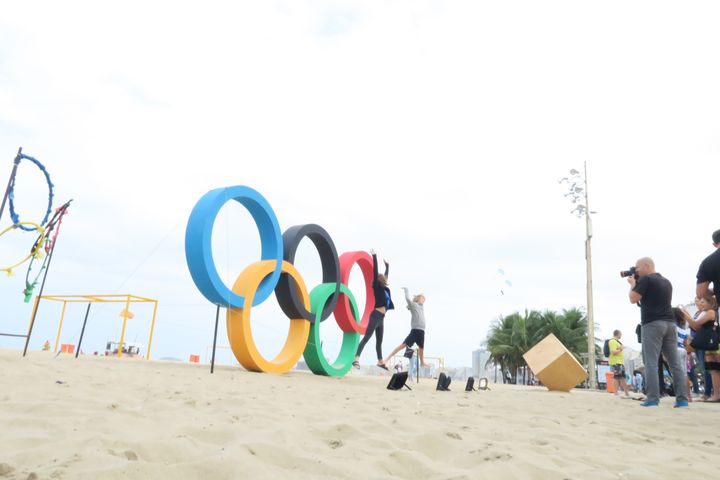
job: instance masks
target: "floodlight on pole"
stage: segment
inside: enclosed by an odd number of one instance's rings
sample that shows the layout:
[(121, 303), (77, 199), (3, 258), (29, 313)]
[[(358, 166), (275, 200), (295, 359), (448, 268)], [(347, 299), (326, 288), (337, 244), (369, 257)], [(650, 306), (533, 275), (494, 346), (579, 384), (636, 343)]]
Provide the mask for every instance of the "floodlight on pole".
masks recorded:
[(584, 163), (584, 173), (582, 176), (579, 171), (575, 169), (570, 170), (570, 177), (566, 177), (560, 180), (560, 183), (567, 183), (569, 191), (565, 194), (576, 206), (571, 212), (579, 218), (585, 217), (586, 229), (585, 249), (586, 271), (587, 317), (588, 357), (588, 364), (589, 386), (592, 389), (597, 389), (597, 384), (595, 350), (595, 343), (593, 309), (592, 280), (592, 270), (591, 249), (592, 229), (591, 214), (597, 213), (589, 210), (588, 192), (587, 171), (586, 161)]

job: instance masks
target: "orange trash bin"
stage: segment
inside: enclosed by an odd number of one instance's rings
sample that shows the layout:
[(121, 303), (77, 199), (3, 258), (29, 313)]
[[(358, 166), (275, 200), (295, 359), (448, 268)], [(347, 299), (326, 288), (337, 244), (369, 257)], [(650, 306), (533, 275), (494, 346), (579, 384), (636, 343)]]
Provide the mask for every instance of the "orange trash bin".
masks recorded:
[(607, 391), (610, 393), (615, 393), (614, 374), (612, 371), (605, 373), (606, 379)]
[(192, 363), (199, 363), (199, 359), (200, 359), (199, 355), (191, 354), (189, 357), (189, 362)]

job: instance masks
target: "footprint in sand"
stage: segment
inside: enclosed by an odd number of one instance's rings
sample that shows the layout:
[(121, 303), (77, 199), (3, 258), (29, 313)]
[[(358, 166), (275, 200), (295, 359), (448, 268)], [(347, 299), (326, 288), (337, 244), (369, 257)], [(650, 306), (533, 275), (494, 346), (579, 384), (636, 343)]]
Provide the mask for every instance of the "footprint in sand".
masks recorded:
[(509, 460), (513, 458), (512, 455), (505, 453), (495, 453), (484, 457), (483, 460), (487, 462), (496, 461)]
[(110, 455), (122, 458), (124, 458), (131, 461), (136, 461), (138, 460), (138, 456), (134, 451), (130, 450), (126, 450), (121, 453), (118, 453), (111, 449), (107, 451)]
[(0, 477), (3, 476), (8, 476), (15, 470), (14, 467), (13, 467), (8, 464), (4, 463), (0, 463)]
[(124, 457), (131, 461), (136, 461), (138, 460), (138, 456), (137, 455), (134, 451), (130, 450), (127, 450), (123, 452)]

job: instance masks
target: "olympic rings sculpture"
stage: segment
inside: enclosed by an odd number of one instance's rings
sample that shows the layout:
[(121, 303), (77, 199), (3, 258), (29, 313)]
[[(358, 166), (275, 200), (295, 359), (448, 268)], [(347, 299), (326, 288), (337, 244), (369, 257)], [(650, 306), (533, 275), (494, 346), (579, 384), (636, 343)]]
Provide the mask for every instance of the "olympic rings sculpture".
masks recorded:
[[(281, 236), (278, 220), (269, 203), (258, 191), (246, 186), (234, 186), (210, 190), (197, 202), (190, 215), (186, 229), (185, 248), (187, 264), (194, 282), (202, 294), (211, 302), (227, 309), (226, 319), (228, 336), (233, 353), (242, 366), (251, 371), (274, 373), (285, 373), (295, 365), (302, 355), (311, 371), (317, 374), (337, 377), (345, 375), (351, 368), (361, 334), (365, 332), (373, 306), (373, 264), (369, 253), (361, 251), (347, 252), (338, 256), (333, 240), (323, 228), (314, 224), (299, 225), (288, 228)], [(232, 200), (237, 201), (249, 211), (260, 233), (261, 247), (261, 259), (247, 266), (238, 276), (232, 288), (228, 288), (222, 281), (213, 262), (211, 242), (213, 224), (222, 206)], [(253, 339), (250, 324), (251, 309), (266, 300), (273, 292), (283, 312), (291, 321), (285, 344), (275, 358), (268, 360), (259, 353)], [(320, 257), (322, 268), (322, 283), (314, 287), (309, 293), (302, 277), (293, 264), (298, 245), (305, 236), (312, 241)], [(326, 360), (320, 344), (320, 324), (332, 314), (343, 333), (342, 347), (333, 363)], [(356, 265), (360, 268), (365, 282), (366, 300), (361, 316), (354, 297), (347, 285), (352, 268)]]

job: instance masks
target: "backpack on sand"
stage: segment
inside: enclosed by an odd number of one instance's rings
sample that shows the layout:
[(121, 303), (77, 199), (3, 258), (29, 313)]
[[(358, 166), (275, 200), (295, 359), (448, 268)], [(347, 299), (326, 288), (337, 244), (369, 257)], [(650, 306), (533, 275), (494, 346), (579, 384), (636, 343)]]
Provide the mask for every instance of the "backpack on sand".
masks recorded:
[(444, 373), (440, 373), (438, 377), (438, 381), (437, 383), (436, 390), (447, 391), (449, 391), (449, 386), (452, 380), (451, 377), (448, 376)]
[(408, 372), (400, 372), (392, 375), (391, 379), (387, 386), (387, 389), (394, 390), (399, 390), (405, 387), (410, 390), (412, 389), (407, 385), (408, 376)]

